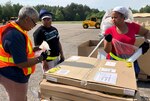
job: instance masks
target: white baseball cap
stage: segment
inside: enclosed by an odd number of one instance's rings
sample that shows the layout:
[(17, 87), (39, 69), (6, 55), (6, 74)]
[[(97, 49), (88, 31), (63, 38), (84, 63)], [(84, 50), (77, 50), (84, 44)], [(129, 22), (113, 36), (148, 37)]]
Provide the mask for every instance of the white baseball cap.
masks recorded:
[(50, 14), (44, 14), (41, 19), (43, 20), (45, 18), (51, 18), (52, 20), (52, 15)]

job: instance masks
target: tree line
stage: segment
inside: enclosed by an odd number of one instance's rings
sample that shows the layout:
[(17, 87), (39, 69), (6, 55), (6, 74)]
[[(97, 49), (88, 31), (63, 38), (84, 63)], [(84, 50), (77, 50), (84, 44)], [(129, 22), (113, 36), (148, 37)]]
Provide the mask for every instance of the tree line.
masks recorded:
[[(91, 17), (97, 17), (98, 19), (102, 19), (102, 18), (105, 13), (105, 11), (103, 10), (101, 11), (97, 9), (92, 8), (92, 9), (86, 5), (79, 4), (73, 3), (70, 4), (65, 7), (59, 6), (42, 5), (37, 5), (33, 7), (36, 9), (39, 13), (40, 9), (44, 8), (48, 10), (48, 11), (53, 13), (53, 20), (56, 21), (82, 21), (86, 19), (89, 19)], [(12, 4), (11, 1), (9, 1), (4, 4), (5, 5), (0, 5), (0, 21), (5, 20), (10, 20), (11, 17), (17, 17), (18, 13), (20, 9), (23, 5), (22, 5), (18, 3), (16, 4)], [(150, 13), (150, 5), (145, 5), (147, 6), (143, 7), (138, 11), (139, 10), (135, 10), (131, 8), (129, 9), (131, 9), (133, 13), (141, 12), (142, 13)]]

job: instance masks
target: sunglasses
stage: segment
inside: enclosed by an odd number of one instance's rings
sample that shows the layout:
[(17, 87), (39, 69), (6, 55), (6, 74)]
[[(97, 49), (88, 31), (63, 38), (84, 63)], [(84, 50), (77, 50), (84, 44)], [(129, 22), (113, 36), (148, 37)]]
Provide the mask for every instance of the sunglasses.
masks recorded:
[(37, 25), (33, 19), (31, 18), (30, 18), (32, 21), (35, 27)]

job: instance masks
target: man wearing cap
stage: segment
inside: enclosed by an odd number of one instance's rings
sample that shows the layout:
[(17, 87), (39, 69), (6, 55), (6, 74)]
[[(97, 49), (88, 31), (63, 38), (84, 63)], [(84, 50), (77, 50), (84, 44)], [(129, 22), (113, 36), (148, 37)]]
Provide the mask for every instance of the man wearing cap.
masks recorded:
[(47, 57), (46, 61), (43, 62), (43, 66), (45, 71), (46, 71), (51, 68), (55, 66), (59, 63), (63, 61), (64, 61), (64, 57), (62, 48), (61, 44), (59, 40), (59, 35), (58, 31), (55, 27), (51, 26), (52, 22), (52, 13), (51, 13), (44, 9), (42, 9), (41, 8), (39, 17), (41, 20), (43, 25), (42, 25), (35, 31), (33, 35), (34, 39), (34, 42), (35, 46), (40, 46), (44, 40), (45, 41), (48, 43), (48, 44), (51, 51), (51, 54)]
[[(104, 50), (108, 53), (107, 58), (107, 59), (122, 60), (128, 59), (135, 51), (134, 44), (136, 39), (135, 36), (136, 35), (144, 36), (145, 39), (150, 39), (150, 31), (143, 27), (133, 22), (126, 22), (127, 19), (128, 21), (129, 15), (129, 10), (127, 8), (120, 6), (118, 6), (113, 9), (111, 13), (111, 20), (114, 26), (110, 27), (111, 28), (106, 29), (105, 34), (104, 46)], [(145, 42), (141, 45), (142, 49), (142, 53), (144, 54), (149, 48), (149, 43)], [(135, 71), (136, 75), (140, 72), (140, 70), (137, 61), (134, 62)]]

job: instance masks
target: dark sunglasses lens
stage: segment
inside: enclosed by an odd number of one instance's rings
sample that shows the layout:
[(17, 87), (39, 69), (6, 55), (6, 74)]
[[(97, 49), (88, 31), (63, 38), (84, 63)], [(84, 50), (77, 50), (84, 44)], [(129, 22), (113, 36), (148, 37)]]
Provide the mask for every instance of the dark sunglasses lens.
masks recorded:
[(32, 21), (34, 25), (36, 25), (35, 21), (31, 18)]

